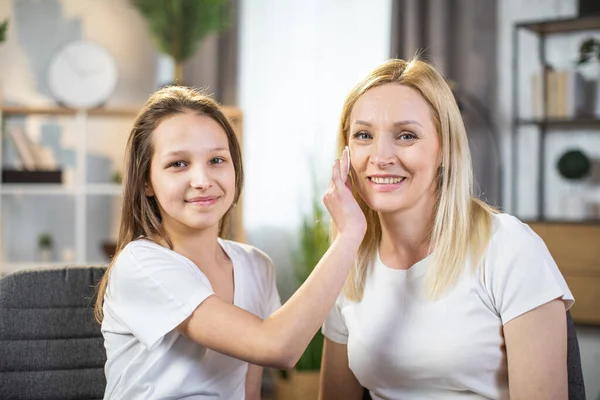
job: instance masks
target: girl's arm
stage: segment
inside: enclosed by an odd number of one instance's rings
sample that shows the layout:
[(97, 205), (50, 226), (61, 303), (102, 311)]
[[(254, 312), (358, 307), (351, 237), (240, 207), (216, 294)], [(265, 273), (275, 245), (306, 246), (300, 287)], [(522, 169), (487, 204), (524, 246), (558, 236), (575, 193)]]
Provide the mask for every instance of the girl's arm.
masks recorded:
[(564, 301), (557, 299), (538, 307), (506, 323), (504, 329), (508, 366), (510, 399), (532, 399), (566, 400), (568, 396), (566, 315)]
[(347, 352), (347, 345), (337, 343), (325, 338), (324, 345), (320, 377), (320, 381), (319, 400), (362, 400), (364, 390), (352, 372), (349, 367)]
[(334, 165), (330, 188), (323, 200), (336, 225), (339, 233), (326, 253), (305, 282), (291, 298), (276, 312), (264, 320), (242, 309), (223, 301), (216, 296), (210, 296), (199, 305), (189, 318), (179, 325), (178, 330), (205, 347), (254, 364), (288, 369), (294, 366), (313, 337), (324, 321), (335, 301), (353, 264), (366, 230), (366, 223), (364, 215), (355, 200), (346, 182), (347, 177), (341, 175), (339, 171), (346, 171), (346, 158), (344, 153), (341, 164), (337, 159)]
[(263, 367), (251, 364), (248, 364), (248, 370), (246, 375), (245, 392), (245, 400), (260, 400), (261, 398), (262, 379), (263, 373)]

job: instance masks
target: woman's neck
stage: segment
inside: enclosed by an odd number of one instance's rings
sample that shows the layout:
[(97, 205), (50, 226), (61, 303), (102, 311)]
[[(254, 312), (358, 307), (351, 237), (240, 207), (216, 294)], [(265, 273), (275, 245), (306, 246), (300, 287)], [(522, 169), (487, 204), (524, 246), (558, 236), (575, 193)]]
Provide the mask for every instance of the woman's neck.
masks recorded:
[(394, 213), (379, 213), (381, 225), (382, 233), (381, 241), (379, 245), (380, 257), (387, 259), (386, 265), (403, 269), (407, 268), (426, 257), (429, 253), (431, 240), (430, 240), (434, 222), (435, 214), (435, 201), (429, 201), (423, 204), (419, 204), (410, 209)]

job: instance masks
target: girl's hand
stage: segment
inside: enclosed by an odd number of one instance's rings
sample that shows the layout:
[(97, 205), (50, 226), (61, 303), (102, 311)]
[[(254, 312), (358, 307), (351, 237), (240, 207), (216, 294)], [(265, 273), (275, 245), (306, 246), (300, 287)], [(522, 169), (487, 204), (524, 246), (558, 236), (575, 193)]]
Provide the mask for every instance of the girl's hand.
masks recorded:
[(328, 190), (323, 199), (323, 202), (331, 215), (338, 231), (341, 233), (356, 235), (362, 240), (366, 231), (366, 220), (363, 212), (353, 196), (351, 189), (351, 183), (346, 172), (350, 169), (348, 147), (343, 152), (341, 158), (335, 160), (332, 171), (332, 179)]

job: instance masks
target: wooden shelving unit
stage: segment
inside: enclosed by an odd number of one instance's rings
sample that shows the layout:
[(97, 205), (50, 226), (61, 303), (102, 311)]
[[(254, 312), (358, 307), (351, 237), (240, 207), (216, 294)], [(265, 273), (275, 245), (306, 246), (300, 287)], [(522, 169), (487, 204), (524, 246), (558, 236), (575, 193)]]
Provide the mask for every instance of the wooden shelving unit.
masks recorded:
[[(517, 138), (519, 134), (519, 129), (525, 126), (536, 126), (540, 133), (538, 144), (538, 166), (539, 176), (537, 180), (537, 198), (538, 220), (542, 221), (546, 220), (545, 199), (544, 201), (546, 187), (545, 160), (547, 134), (555, 129), (568, 129), (572, 130), (586, 128), (597, 128), (600, 134), (600, 116), (590, 117), (578, 117), (570, 119), (543, 117), (538, 119), (522, 118), (519, 114), (520, 109), (519, 72), (520, 32), (525, 31), (535, 34), (538, 38), (538, 45), (537, 52), (541, 66), (547, 65), (546, 54), (547, 39), (549, 35), (567, 34), (576, 32), (600, 30), (600, 16), (580, 18), (558, 19), (518, 23), (513, 26), (513, 35), (512, 98), (513, 102), (512, 115), (512, 149), (511, 154), (512, 160), (512, 193), (511, 208), (518, 216), (518, 194), (517, 190), (519, 174), (519, 149)], [(545, 79), (541, 79), (543, 104), (542, 116), (548, 116), (547, 104), (545, 100), (549, 94)]]

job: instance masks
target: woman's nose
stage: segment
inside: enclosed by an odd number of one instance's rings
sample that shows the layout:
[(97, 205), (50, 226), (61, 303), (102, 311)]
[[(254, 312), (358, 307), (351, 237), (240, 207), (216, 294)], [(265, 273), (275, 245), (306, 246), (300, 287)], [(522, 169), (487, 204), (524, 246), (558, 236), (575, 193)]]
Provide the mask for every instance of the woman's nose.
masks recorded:
[(370, 155), (370, 162), (378, 167), (383, 167), (395, 164), (397, 157), (395, 153), (393, 143), (383, 138), (379, 138), (375, 142)]

